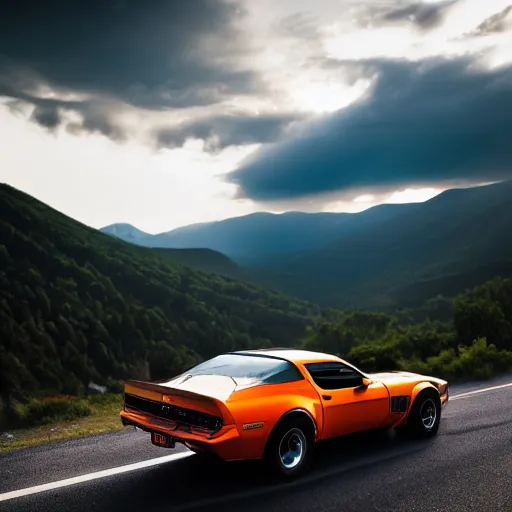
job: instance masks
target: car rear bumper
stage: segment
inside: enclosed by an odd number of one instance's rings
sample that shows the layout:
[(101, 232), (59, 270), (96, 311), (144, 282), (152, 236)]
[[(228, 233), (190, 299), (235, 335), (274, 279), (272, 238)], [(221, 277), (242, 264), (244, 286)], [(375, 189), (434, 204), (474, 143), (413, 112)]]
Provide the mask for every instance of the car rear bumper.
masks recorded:
[(254, 458), (243, 445), (239, 432), (235, 425), (225, 425), (217, 432), (211, 435), (203, 432), (199, 433), (180, 426), (173, 422), (146, 414), (130, 411), (123, 409), (120, 414), (122, 424), (126, 426), (133, 426), (150, 433), (154, 432), (168, 436), (178, 443), (182, 443), (194, 451), (206, 452), (217, 456), (224, 460), (228, 461)]

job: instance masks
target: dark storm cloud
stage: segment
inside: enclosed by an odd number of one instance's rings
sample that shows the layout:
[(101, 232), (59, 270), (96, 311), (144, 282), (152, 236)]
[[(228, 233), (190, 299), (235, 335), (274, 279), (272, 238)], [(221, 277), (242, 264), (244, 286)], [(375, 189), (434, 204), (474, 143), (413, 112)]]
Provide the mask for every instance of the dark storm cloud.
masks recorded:
[(437, 184), (444, 181), (462, 180), (475, 182), (499, 179), (512, 176), (512, 72), (510, 68), (484, 72), (468, 60), (431, 60), (424, 62), (376, 61), (365, 63), (379, 73), (379, 78), (371, 94), (346, 109), (329, 116), (320, 122), (310, 123), (300, 136), (280, 144), (266, 146), (242, 163), (239, 169), (228, 175), (228, 180), (239, 185), (240, 195), (263, 201), (276, 201), (338, 191), (347, 192), (360, 189), (409, 185)]
[(157, 144), (161, 147), (173, 148), (182, 146), (187, 139), (204, 139), (206, 151), (215, 152), (232, 145), (243, 145), (255, 143), (264, 143), (279, 140), (285, 130), (290, 124), (304, 118), (299, 114), (271, 114), (255, 116), (244, 114), (218, 116), (211, 118), (192, 121), (175, 127), (163, 129), (156, 133)]
[[(0, 94), (21, 99), (22, 95), (38, 98), (38, 86), (47, 84), (58, 92), (84, 93), (93, 98), (108, 98), (151, 110), (210, 105), (234, 94), (250, 94), (262, 85), (253, 73), (235, 68), (226, 62), (243, 50), (243, 36), (233, 28), (240, 10), (224, 0), (153, 0), (149, 2), (122, 0), (78, 0), (74, 1), (48, 0), (0, 0)], [(52, 125), (59, 119), (49, 107), (42, 108), (36, 105), (35, 121)], [(94, 119), (84, 119), (84, 126), (94, 124)], [(223, 56), (223, 63), (212, 60), (219, 55)]]
[(231, 23), (237, 12), (234, 6), (219, 0), (154, 0), (147, 2), (112, 0), (80, 0), (69, 2), (58, 0), (3, 0), (0, 21), (0, 45), (2, 56), (0, 63), (0, 74), (14, 67), (26, 68), (45, 79), (58, 88), (93, 93), (104, 93), (149, 108), (180, 107), (215, 102), (224, 94), (246, 91), (252, 87), (251, 74), (208, 62), (200, 55), (206, 48), (200, 46), (201, 40), (221, 34), (231, 42), (223, 50), (240, 43)]
[(54, 105), (39, 105), (34, 108), (31, 118), (40, 125), (49, 129), (53, 129), (60, 125), (61, 121), (61, 117), (58, 108)]
[[(0, 93), (13, 99), (6, 104), (12, 111), (17, 113), (22, 112), (22, 103), (34, 106), (29, 119), (50, 130), (53, 130), (64, 123), (68, 131), (75, 134), (79, 134), (85, 132), (100, 133), (114, 140), (123, 140), (126, 135), (120, 128), (110, 121), (108, 115), (109, 105), (101, 101), (71, 101), (49, 98), (42, 98), (25, 93), (13, 91), (10, 87), (2, 89), (2, 85), (0, 81)], [(81, 120), (65, 122), (65, 114), (76, 113)]]
[(67, 129), (70, 133), (79, 134), (85, 132), (102, 134), (116, 141), (121, 141), (125, 139), (127, 135), (122, 128), (113, 123), (106, 113), (108, 110), (95, 102), (90, 103), (83, 103), (78, 111), (81, 115), (81, 121), (77, 122), (71, 122), (67, 124)]

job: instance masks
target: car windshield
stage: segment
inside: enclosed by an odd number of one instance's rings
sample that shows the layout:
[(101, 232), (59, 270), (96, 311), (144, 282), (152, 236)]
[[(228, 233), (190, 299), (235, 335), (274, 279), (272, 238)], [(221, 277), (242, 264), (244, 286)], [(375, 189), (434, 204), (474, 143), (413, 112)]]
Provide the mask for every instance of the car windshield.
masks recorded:
[(219, 375), (231, 377), (235, 380), (245, 379), (249, 379), (267, 383), (278, 383), (295, 381), (303, 379), (302, 375), (296, 367), (288, 361), (262, 356), (243, 355), (233, 354), (223, 354), (200, 364), (185, 372), (188, 375)]

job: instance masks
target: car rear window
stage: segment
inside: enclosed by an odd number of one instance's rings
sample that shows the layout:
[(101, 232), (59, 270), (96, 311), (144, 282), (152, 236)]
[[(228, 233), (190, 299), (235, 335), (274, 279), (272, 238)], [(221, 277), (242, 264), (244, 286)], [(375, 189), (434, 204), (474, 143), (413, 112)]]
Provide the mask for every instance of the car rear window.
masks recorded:
[(253, 379), (263, 383), (280, 383), (297, 381), (304, 378), (298, 369), (291, 363), (287, 361), (269, 357), (254, 355), (223, 354), (206, 361), (192, 368), (185, 373), (189, 375), (218, 375), (227, 376), (235, 379)]

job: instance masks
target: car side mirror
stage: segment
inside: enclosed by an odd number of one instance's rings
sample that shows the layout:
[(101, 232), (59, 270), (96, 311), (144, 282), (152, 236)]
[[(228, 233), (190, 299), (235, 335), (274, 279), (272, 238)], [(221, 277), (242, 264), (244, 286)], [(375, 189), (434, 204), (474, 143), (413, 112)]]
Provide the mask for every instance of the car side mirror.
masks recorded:
[(371, 380), (365, 377), (362, 377), (361, 380), (361, 384), (355, 388), (355, 392), (362, 392), (366, 391), (372, 382)]
[(370, 386), (372, 384), (372, 380), (365, 377), (363, 377), (362, 380), (362, 387), (366, 388)]

